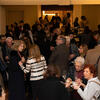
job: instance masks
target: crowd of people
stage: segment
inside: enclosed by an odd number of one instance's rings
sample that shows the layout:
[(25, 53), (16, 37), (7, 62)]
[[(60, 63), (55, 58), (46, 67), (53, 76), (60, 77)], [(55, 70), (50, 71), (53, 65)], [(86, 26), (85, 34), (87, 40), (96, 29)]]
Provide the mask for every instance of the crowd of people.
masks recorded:
[(84, 16), (81, 17), (81, 22), (78, 21), (78, 17), (76, 17), (72, 27), (71, 28), (70, 13), (67, 13), (66, 17), (63, 18), (63, 20), (56, 14), (57, 15), (52, 17), (51, 21), (49, 20), (47, 14), (44, 19), (41, 16), (38, 21), (30, 27), (30, 25), (26, 23), (22, 20), (18, 23), (11, 24), (11, 26), (6, 26), (6, 31), (5, 35), (1, 35), (0, 38), (0, 98), (2, 98), (2, 100), (99, 100), (100, 98), (100, 25), (98, 25), (98, 30), (94, 31), (90, 30), (88, 24), (89, 23), (86, 17)]

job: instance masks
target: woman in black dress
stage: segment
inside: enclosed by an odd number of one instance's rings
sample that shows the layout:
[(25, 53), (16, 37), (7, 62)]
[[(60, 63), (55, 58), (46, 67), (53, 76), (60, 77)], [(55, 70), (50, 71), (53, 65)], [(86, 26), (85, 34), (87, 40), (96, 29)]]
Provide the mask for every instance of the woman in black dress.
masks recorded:
[(18, 40), (13, 44), (10, 58), (10, 63), (8, 67), (9, 80), (8, 81), (8, 100), (25, 100), (25, 94), (24, 79), (24, 74), (19, 65), (18, 66), (19, 61), (25, 62), (23, 61), (25, 61), (23, 56), (22, 58), (21, 52), (23, 51), (23, 50), (25, 46), (24, 42), (20, 40)]

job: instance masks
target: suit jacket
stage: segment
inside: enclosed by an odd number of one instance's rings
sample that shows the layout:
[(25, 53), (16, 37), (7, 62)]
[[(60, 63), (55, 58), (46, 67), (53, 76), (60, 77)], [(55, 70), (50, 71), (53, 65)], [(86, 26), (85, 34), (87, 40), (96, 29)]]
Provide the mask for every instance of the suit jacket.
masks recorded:
[(66, 74), (63, 72), (67, 72), (68, 66), (69, 53), (69, 49), (65, 44), (61, 44), (61, 45), (56, 46), (55, 50), (53, 51), (51, 56), (49, 60), (49, 64), (54, 64), (58, 66), (61, 72), (62, 75), (63, 73)]
[(6, 44), (2, 46), (2, 53), (4, 61), (6, 62), (8, 61), (4, 58), (7, 56), (8, 56), (10, 60), (10, 54), (12, 50), (12, 49), (7, 46), (7, 44)]
[[(97, 45), (94, 49), (88, 50), (86, 57), (86, 64), (96, 64), (97, 60), (100, 55), (100, 45)], [(100, 80), (100, 59), (98, 65), (98, 71), (97, 69), (98, 73), (98, 77)]]

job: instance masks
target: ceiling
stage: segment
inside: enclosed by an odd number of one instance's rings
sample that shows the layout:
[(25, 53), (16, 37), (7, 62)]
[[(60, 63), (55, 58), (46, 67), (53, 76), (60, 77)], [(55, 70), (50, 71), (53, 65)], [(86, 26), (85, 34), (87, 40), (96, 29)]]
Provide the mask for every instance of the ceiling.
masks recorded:
[(0, 0), (0, 5), (64, 5), (77, 4), (100, 4), (100, 0)]

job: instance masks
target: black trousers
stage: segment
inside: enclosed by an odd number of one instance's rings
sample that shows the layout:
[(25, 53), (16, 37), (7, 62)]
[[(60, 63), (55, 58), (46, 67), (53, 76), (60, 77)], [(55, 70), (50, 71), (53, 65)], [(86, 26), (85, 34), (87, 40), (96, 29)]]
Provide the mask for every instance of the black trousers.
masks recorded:
[(31, 85), (32, 93), (32, 100), (37, 100), (38, 96), (38, 94), (40, 87), (43, 83), (44, 82), (41, 78), (41, 80), (31, 81)]

